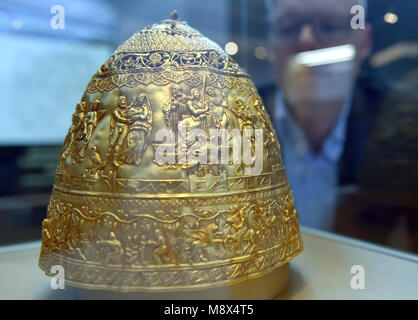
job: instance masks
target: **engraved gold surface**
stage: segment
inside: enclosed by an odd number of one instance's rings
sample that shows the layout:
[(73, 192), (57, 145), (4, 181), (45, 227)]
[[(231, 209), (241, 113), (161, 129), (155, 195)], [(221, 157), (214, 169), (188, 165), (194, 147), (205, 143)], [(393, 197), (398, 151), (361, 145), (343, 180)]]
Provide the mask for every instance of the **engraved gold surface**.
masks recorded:
[(261, 300), (272, 299), (280, 292), (282, 292), (288, 283), (289, 277), (289, 264), (286, 264), (261, 277), (240, 282), (224, 286), (206, 289), (193, 290), (157, 293), (149, 292), (118, 292), (106, 290), (91, 290), (80, 288), (75, 288), (74, 298), (78, 299), (109, 299), (113, 300), (118, 299), (162, 300), (221, 300), (225, 299), (232, 300)]
[[(276, 135), (262, 101), (252, 81), (220, 47), (183, 22), (171, 19), (144, 28), (121, 45), (92, 78), (76, 109), (61, 152), (47, 216), (43, 222), (42, 246), (39, 265), (48, 276), (52, 265), (61, 264), (65, 269), (66, 282), (75, 286), (90, 289), (122, 291), (165, 292), (204, 290), (238, 284), (249, 279), (266, 279), (267, 274), (285, 265), (303, 249), (292, 194), (287, 181)], [(236, 164), (230, 161), (226, 164), (190, 162), (160, 165), (155, 154), (162, 145), (179, 157), (176, 143), (156, 140), (156, 133), (161, 129), (169, 129), (176, 138), (185, 130), (201, 129), (208, 133), (211, 128), (231, 130), (263, 129), (262, 173), (246, 175), (247, 163)], [(256, 151), (255, 142), (251, 141), (251, 153)]]

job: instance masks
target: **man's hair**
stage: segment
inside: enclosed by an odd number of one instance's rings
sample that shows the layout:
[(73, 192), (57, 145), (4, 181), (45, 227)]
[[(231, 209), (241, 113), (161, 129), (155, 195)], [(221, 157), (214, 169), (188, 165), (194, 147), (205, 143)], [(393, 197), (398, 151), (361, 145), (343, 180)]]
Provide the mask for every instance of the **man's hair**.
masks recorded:
[[(275, 5), (278, 0), (265, 0), (265, 5), (267, 13), (267, 21), (270, 23), (274, 22), (275, 16), (274, 17), (275, 11)], [(362, 6), (365, 10), (365, 14), (367, 18), (368, 6), (368, 0), (356, 0), (357, 4)]]

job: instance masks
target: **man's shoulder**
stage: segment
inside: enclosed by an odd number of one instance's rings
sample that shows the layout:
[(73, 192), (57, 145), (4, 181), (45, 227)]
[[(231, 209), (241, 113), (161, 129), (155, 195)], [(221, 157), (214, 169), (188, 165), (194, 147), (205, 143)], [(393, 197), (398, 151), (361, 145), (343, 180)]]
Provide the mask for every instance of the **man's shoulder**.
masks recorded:
[(366, 77), (360, 77), (357, 81), (354, 89), (353, 96), (353, 101), (352, 116), (361, 117), (374, 117), (378, 112), (383, 98), (385, 94), (385, 88), (381, 85), (370, 79)]
[(358, 174), (365, 156), (366, 146), (369, 137), (372, 132), (374, 123), (379, 112), (385, 96), (385, 88), (369, 78), (361, 77), (357, 80), (354, 91), (351, 109), (347, 122), (345, 146), (341, 160), (340, 177), (340, 184), (356, 183), (358, 178)]

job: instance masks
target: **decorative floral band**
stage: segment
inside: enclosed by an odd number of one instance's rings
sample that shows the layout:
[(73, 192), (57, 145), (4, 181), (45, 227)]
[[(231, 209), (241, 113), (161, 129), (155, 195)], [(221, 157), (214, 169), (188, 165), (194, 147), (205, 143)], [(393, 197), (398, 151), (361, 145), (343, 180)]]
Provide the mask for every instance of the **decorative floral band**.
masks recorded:
[(207, 50), (196, 52), (171, 52), (165, 51), (143, 52), (137, 52), (133, 53), (127, 52), (122, 52), (116, 53), (109, 58), (106, 63), (101, 66), (96, 76), (104, 77), (115, 74), (126, 73), (139, 72), (169, 68), (186, 69), (184, 68), (204, 67), (211, 70), (225, 71), (245, 75), (234, 60), (226, 55), (224, 55), (214, 50)]

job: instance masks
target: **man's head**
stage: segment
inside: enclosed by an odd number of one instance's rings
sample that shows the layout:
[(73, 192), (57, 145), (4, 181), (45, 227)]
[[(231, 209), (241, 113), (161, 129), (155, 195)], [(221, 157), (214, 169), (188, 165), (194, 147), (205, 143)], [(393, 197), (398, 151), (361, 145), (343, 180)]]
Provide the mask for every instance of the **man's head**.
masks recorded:
[(92, 108), (92, 110), (96, 111), (100, 109), (99, 108), (101, 104), (100, 100), (95, 100), (94, 104)]
[(198, 89), (194, 88), (193, 87), (190, 91), (190, 95), (192, 98), (193, 99), (198, 100), (200, 98), (200, 94)]
[(84, 101), (82, 101), (80, 106), (80, 110), (81, 112), (85, 112), (87, 108), (87, 103)]
[(127, 106), (127, 97), (125, 96), (120, 96), (119, 99), (120, 103), (120, 107), (122, 108), (126, 108)]
[(273, 56), (277, 82), (280, 87), (284, 79), (289, 60), (297, 54), (301, 52), (339, 46), (347, 44), (351, 44), (356, 48), (355, 72), (356, 74), (361, 64), (370, 52), (371, 42), (370, 38), (371, 30), (367, 24), (365, 29), (352, 29), (350, 22), (354, 15), (351, 12), (351, 8), (355, 5), (366, 5), (366, 0), (266, 0), (269, 18), (271, 26), (270, 31), (270, 39), (273, 51)]
[(220, 105), (222, 102), (222, 95), (219, 88), (217, 88), (209, 86), (205, 90), (205, 92), (208, 97), (210, 101), (216, 105)]

